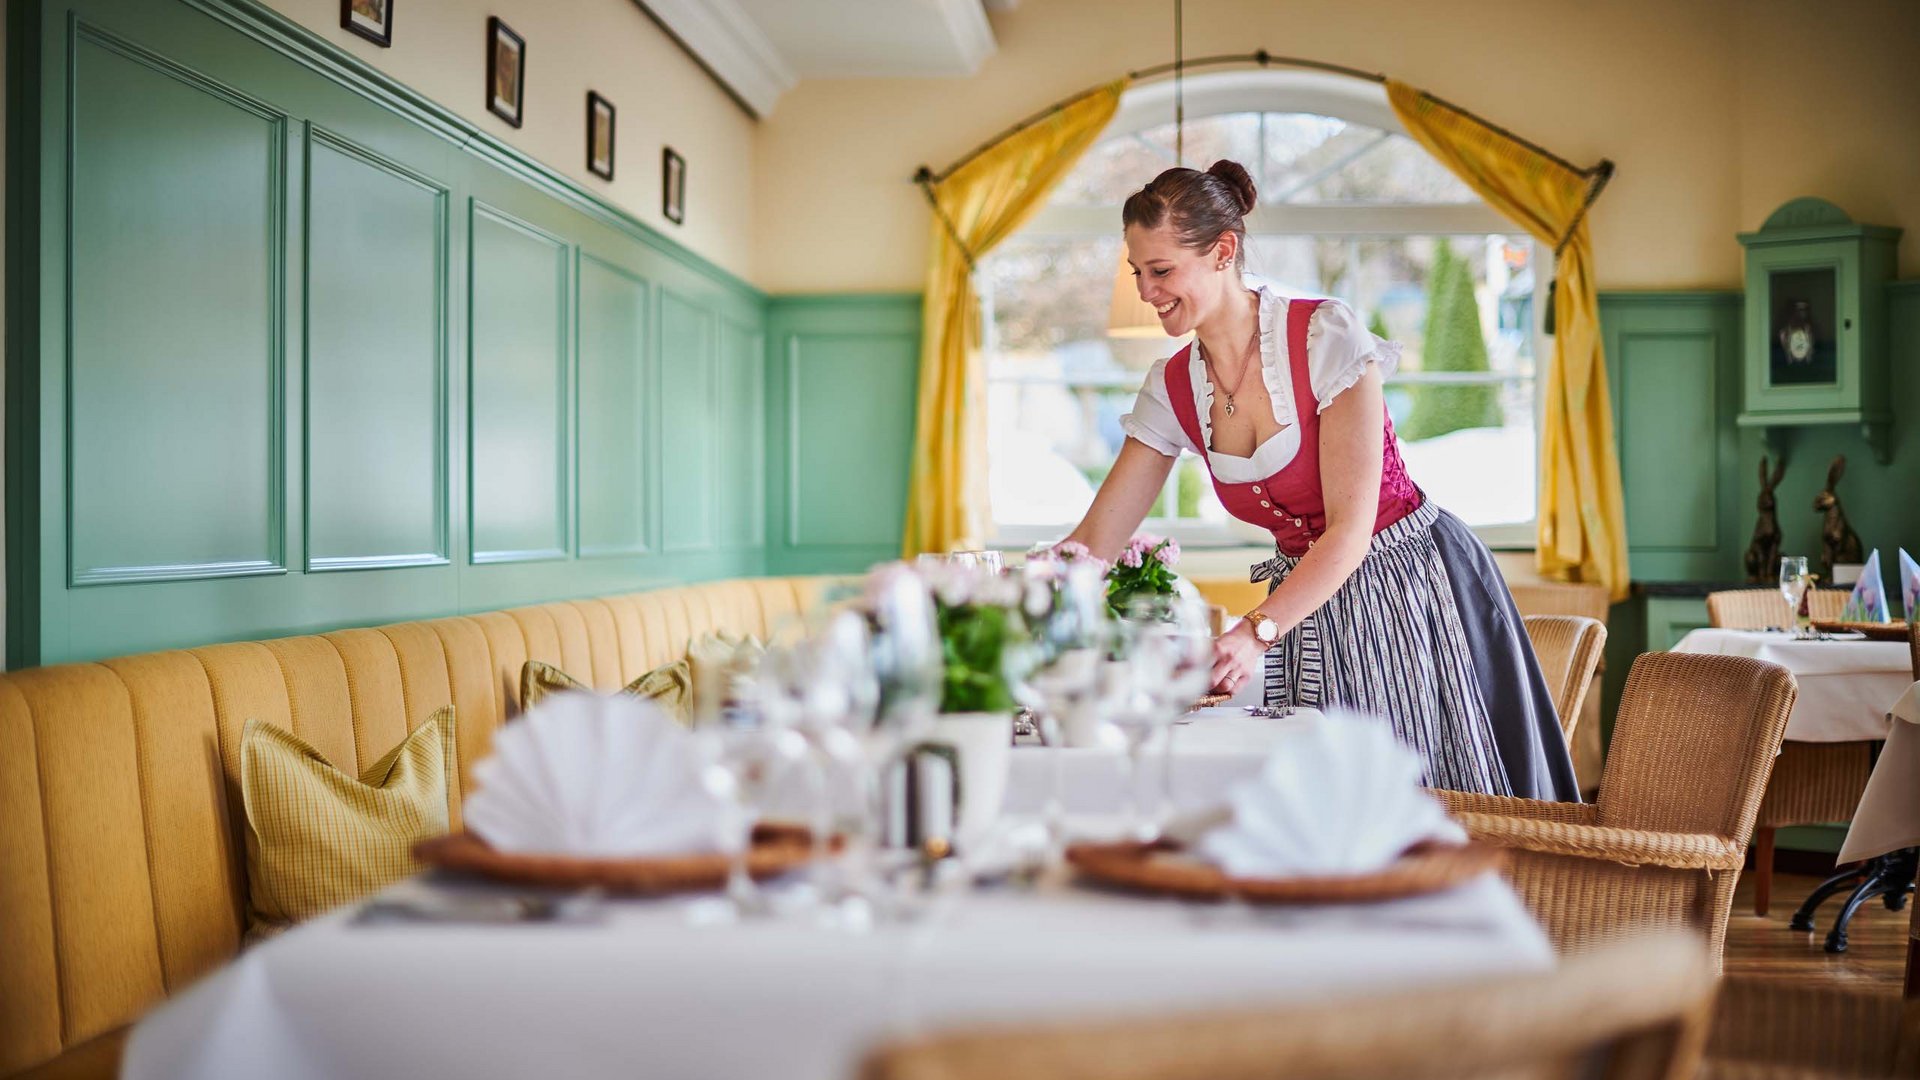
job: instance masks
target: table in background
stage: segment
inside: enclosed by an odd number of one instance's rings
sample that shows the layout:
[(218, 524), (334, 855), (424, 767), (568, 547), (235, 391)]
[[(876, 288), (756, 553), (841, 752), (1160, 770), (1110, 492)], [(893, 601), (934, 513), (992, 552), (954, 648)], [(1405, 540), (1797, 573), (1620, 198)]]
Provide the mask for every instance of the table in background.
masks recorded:
[(1551, 946), (1510, 888), (1491, 873), (1446, 894), (1382, 904), (1258, 910), (1089, 892), (1056, 882), (1031, 892), (1008, 888), (959, 894), (921, 920), (860, 933), (828, 929), (798, 918), (709, 927), (690, 926), (685, 900), (611, 902), (600, 925), (354, 926), (346, 911), (327, 916), (243, 952), (236, 961), (161, 1007), (133, 1030), (121, 1074), (126, 1080), (271, 1077), (298, 1080), (361, 1076), (598, 1077), (845, 1079), (868, 1049), (883, 1039), (964, 1026), (1326, 1000), (1551, 967)]
[(1882, 740), (1889, 734), (1888, 709), (1913, 681), (1907, 645), (1903, 642), (1887, 642), (1858, 639), (1834, 640), (1796, 640), (1788, 632), (1735, 630), (1711, 628), (1692, 630), (1671, 651), (1751, 657), (1783, 666), (1795, 676), (1798, 692), (1785, 736), (1787, 740), (1807, 742), (1844, 742)]
[[(1251, 717), (1239, 706), (1219, 706), (1192, 713), (1191, 719), (1155, 736), (1142, 751), (1138, 788), (1144, 801), (1153, 799), (1159, 790), (1167, 737), (1173, 739), (1173, 802), (1178, 809), (1201, 809), (1221, 804), (1233, 783), (1255, 776), (1273, 748), (1291, 732), (1299, 732), (1321, 714), (1306, 708), (1281, 718)], [(1124, 804), (1125, 752), (1117, 741), (1106, 747), (1058, 749), (1024, 744), (1013, 749), (1005, 807), (1008, 813), (1037, 814), (1045, 808), (1056, 763), (1060, 770), (1063, 807), (1072, 814), (1113, 813)]]

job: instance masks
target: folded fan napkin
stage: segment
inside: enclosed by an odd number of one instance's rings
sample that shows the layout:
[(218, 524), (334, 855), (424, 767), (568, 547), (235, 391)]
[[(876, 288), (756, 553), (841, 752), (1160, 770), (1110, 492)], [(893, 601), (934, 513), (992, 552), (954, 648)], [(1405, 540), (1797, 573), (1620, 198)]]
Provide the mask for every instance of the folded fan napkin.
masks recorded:
[(1387, 866), (1420, 841), (1465, 842), (1466, 834), (1420, 784), (1425, 766), (1417, 754), (1400, 743), (1383, 722), (1356, 713), (1331, 711), (1276, 745), (1257, 777), (1234, 786), (1229, 795), (1230, 818), (1200, 837), (1199, 852), (1236, 878), (1369, 873)]
[(1853, 589), (1843, 607), (1840, 617), (1842, 621), (1884, 623), (1890, 621), (1889, 609), (1882, 581), (1878, 558), (1878, 552), (1876, 548), (1870, 554)]
[(474, 767), (477, 790), (465, 801), (466, 826), (501, 851), (592, 856), (655, 856), (719, 850), (726, 806), (704, 783), (702, 756), (693, 736), (653, 703), (624, 695), (556, 694), (501, 728), (494, 738), (494, 754)]
[(1899, 561), (1903, 608), (1903, 617), (1910, 622), (1920, 618), (1920, 565), (1902, 547), (1899, 551)]

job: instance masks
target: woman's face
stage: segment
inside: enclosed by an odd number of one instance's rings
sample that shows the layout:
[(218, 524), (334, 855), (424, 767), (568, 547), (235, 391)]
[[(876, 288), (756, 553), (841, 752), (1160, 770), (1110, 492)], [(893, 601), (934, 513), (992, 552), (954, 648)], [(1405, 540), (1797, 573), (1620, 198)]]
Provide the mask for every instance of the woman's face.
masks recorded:
[[(1152, 230), (1136, 225), (1126, 228), (1125, 239), (1128, 261), (1132, 268), (1141, 299), (1155, 307), (1165, 333), (1176, 337), (1193, 331), (1215, 314), (1226, 297), (1231, 268), (1231, 254), (1222, 250), (1232, 243), (1230, 236), (1221, 238), (1210, 250), (1197, 251), (1179, 243), (1165, 224)], [(1228, 261), (1228, 271), (1215, 269), (1222, 260)]]

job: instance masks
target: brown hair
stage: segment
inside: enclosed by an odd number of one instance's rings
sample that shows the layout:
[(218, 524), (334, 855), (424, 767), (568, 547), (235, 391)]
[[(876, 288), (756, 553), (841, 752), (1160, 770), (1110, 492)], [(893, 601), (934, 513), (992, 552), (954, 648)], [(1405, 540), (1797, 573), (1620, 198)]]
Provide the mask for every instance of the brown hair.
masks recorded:
[(1235, 161), (1218, 160), (1204, 172), (1188, 168), (1168, 168), (1127, 199), (1123, 207), (1123, 227), (1138, 225), (1149, 230), (1168, 223), (1180, 245), (1199, 251), (1210, 249), (1226, 232), (1237, 235), (1235, 266), (1244, 266), (1245, 238), (1244, 216), (1256, 206), (1256, 187), (1246, 169)]

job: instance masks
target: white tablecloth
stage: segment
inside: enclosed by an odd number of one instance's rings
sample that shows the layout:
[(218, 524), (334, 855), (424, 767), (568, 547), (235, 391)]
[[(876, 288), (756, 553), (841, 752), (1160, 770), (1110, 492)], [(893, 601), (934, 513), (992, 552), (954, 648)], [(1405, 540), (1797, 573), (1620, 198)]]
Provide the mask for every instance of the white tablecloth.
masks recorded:
[(1920, 683), (1913, 683), (1890, 711), (1894, 721), (1850, 826), (1837, 860), (1844, 862), (1864, 859), (1903, 848), (1920, 846)]
[(845, 1080), (865, 1051), (882, 1038), (962, 1025), (1309, 1001), (1552, 966), (1550, 945), (1507, 886), (1491, 874), (1448, 894), (1380, 905), (1253, 911), (1095, 893), (1064, 887), (966, 894), (919, 922), (852, 934), (793, 919), (714, 927), (690, 926), (684, 900), (611, 904), (604, 924), (584, 926), (355, 926), (336, 913), (253, 949), (140, 1022), (131, 1036), (122, 1074), (128, 1080), (203, 1078), (330, 1080), (346, 1077), (636, 1077)]
[[(1290, 731), (1298, 731), (1319, 713), (1307, 709), (1283, 718), (1250, 718), (1242, 707), (1222, 706), (1198, 711), (1189, 722), (1173, 726), (1167, 735), (1156, 735), (1143, 749), (1138, 787), (1144, 807), (1150, 807), (1161, 786), (1166, 739), (1171, 735), (1173, 751), (1173, 799), (1176, 807), (1190, 810), (1221, 804), (1230, 785), (1256, 774), (1272, 748)], [(1111, 813), (1125, 802), (1125, 756), (1121, 748), (1051, 748), (1023, 745), (1014, 748), (1005, 807), (1008, 812), (1037, 814), (1045, 808), (1055, 766), (1060, 770), (1062, 803), (1069, 813)]]
[(1750, 657), (1784, 666), (1795, 676), (1799, 691), (1784, 738), (1807, 742), (1841, 742), (1885, 739), (1890, 731), (1886, 712), (1913, 680), (1906, 643), (1863, 640), (1795, 640), (1787, 632), (1696, 629), (1682, 638), (1673, 651)]

